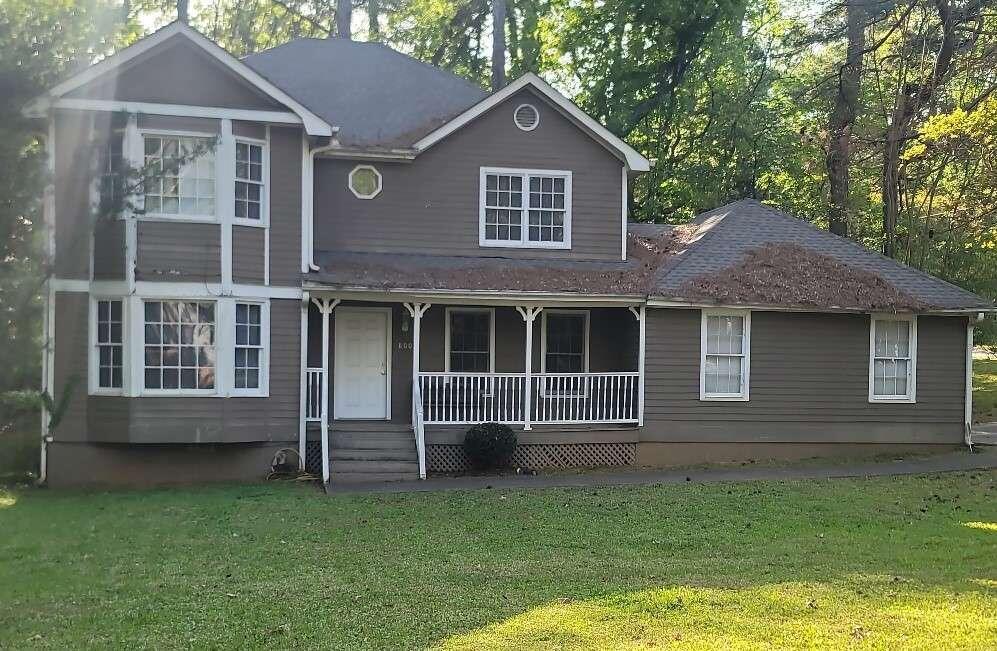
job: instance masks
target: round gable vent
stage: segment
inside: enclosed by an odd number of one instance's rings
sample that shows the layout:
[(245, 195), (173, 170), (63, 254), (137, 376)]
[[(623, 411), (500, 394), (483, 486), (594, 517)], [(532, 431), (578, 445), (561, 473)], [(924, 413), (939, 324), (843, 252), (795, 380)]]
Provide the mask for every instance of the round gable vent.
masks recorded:
[(525, 131), (530, 131), (536, 128), (539, 123), (539, 114), (537, 110), (533, 105), (527, 104), (522, 104), (515, 109), (514, 116), (514, 120), (518, 128)]

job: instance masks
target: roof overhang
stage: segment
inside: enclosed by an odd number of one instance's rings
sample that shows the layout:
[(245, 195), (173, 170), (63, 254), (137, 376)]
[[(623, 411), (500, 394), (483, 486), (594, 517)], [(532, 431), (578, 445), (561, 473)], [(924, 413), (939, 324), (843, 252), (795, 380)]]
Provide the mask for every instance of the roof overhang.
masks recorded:
[(625, 162), (628, 169), (633, 172), (642, 172), (650, 170), (649, 160), (584, 112), (541, 78), (533, 73), (527, 73), (504, 88), (492, 94), (425, 136), (413, 145), (415, 150), (424, 151), (523, 89), (529, 87), (544, 96), (551, 104), (568, 117), (580, 125), (605, 146), (619, 155)]
[[(52, 88), (26, 105), (22, 112), (28, 117), (45, 117), (51, 109), (60, 105), (60, 101), (64, 95), (98, 78), (102, 75), (124, 65), (176, 35), (184, 37), (207, 53), (248, 83), (277, 102), (287, 107), (299, 120), (307, 134), (314, 136), (331, 136), (336, 132), (334, 128), (270, 82), (206, 37), (182, 22), (176, 21), (93, 65)], [(154, 104), (142, 104), (148, 113), (156, 112)], [(84, 108), (70, 103), (65, 108)], [(97, 103), (92, 110), (100, 110)], [(212, 110), (205, 107), (199, 107), (203, 110)]]
[(317, 293), (322, 292), (349, 299), (377, 302), (386, 302), (411, 301), (444, 304), (465, 304), (469, 302), (476, 304), (523, 306), (564, 305), (587, 306), (636, 306), (644, 303), (646, 297), (640, 296), (538, 292), (512, 292), (496, 290), (479, 290), (475, 291), (455, 290), (440, 290), (413, 288), (394, 288), (390, 289), (363, 287), (348, 287), (329, 285), (314, 281), (304, 280), (303, 290)]
[(985, 308), (980, 307), (948, 309), (928, 309), (919, 311), (903, 310), (890, 311), (879, 308), (875, 309), (867, 309), (832, 306), (823, 307), (815, 306), (785, 306), (777, 305), (730, 303), (717, 303), (706, 301), (685, 301), (659, 296), (650, 296), (647, 301), (647, 306), (654, 308), (722, 309), (735, 309), (776, 312), (863, 314), (916, 314), (946, 316), (974, 316), (990, 314), (997, 314), (997, 307)]

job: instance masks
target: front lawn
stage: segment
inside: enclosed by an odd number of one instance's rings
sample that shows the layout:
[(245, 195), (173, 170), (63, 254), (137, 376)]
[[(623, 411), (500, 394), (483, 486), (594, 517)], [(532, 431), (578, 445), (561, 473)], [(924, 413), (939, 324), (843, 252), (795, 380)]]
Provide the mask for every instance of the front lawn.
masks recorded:
[(0, 648), (446, 648), (460, 649), (607, 648), (996, 648), (997, 631), (997, 471), (913, 478), (655, 487), (325, 497), (310, 485), (223, 486), (141, 492), (85, 493), (32, 490), (0, 491)]
[(997, 359), (974, 359), (973, 366), (974, 375), (973, 402), (974, 422), (990, 422), (997, 421)]

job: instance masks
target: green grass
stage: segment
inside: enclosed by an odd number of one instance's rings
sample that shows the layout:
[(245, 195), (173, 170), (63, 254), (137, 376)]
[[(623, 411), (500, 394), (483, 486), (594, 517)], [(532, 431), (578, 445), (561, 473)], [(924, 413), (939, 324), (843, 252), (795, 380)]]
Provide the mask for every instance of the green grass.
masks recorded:
[(25, 489), (0, 492), (0, 648), (442, 648), (463, 649), (594, 648), (996, 648), (997, 635), (997, 471), (914, 478), (656, 487), (327, 497), (304, 485), (226, 486), (140, 492), (78, 493)]
[(991, 359), (975, 359), (973, 365), (974, 375), (973, 404), (974, 420), (978, 422), (988, 422), (997, 421), (997, 360)]

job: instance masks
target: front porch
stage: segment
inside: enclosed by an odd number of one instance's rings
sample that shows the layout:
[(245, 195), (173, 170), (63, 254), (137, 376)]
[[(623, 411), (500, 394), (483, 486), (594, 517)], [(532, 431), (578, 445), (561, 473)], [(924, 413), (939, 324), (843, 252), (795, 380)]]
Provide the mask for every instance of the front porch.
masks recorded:
[[(390, 461), (402, 463), (401, 448), (408, 446), (420, 479), (430, 472), (454, 472), (463, 468), (461, 444), (466, 427), (479, 422), (503, 422), (521, 431), (517, 465), (536, 467), (548, 465), (625, 465), (634, 461), (635, 428), (641, 424), (643, 400), (643, 310), (639, 305), (571, 302), (528, 305), (490, 302), (430, 303), (425, 301), (365, 300), (313, 292), (303, 325), (302, 450), (304, 457), (306, 437), (321, 440), (323, 479), (335, 474), (336, 458), (360, 456), (354, 446), (338, 456), (335, 441), (350, 435), (351, 446), (389, 445), (400, 453)], [(382, 423), (372, 440), (367, 433), (375, 422)]]

